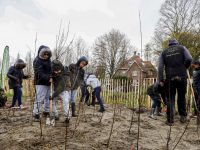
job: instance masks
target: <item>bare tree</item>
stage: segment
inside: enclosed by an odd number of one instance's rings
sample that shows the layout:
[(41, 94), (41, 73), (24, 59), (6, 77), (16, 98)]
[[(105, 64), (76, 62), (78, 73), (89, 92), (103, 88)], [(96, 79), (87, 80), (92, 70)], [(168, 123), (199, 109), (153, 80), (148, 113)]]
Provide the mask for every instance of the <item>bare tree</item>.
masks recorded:
[(200, 22), (200, 10), (199, 8), (200, 4), (200, 0), (167, 0), (161, 5), (160, 12), (161, 16), (157, 23), (153, 38), (152, 37), (151, 46), (154, 51), (155, 56), (159, 56), (163, 49), (163, 43), (170, 37), (178, 36), (179, 35), (183, 36), (189, 32), (193, 30), (197, 31), (199, 30)]
[(144, 54), (144, 58), (146, 61), (150, 61), (151, 59), (150, 60), (152, 53), (152, 51), (150, 43), (148, 43), (145, 45)]
[(2, 65), (3, 61), (1, 57), (0, 58), (0, 72), (2, 68)]
[(162, 29), (163, 33), (169, 36), (176, 34), (180, 34), (182, 32), (187, 32), (191, 30), (191, 29), (198, 28), (198, 24), (197, 23), (200, 11), (199, 7), (200, 5), (200, 0), (166, 0), (162, 5), (160, 9), (160, 13), (162, 17), (159, 19), (158, 24), (159, 28)]
[(103, 75), (105, 77), (107, 74), (111, 79), (115, 73), (120, 65), (125, 62), (130, 55), (131, 51), (131, 48), (130, 41), (124, 33), (122, 33), (118, 30), (113, 29), (107, 33), (104, 34), (104, 35), (97, 37), (93, 46), (93, 59), (95, 59), (95, 63), (96, 73)]
[(25, 63), (27, 64), (24, 70), (24, 73), (27, 74), (31, 75), (33, 78), (34, 74), (33, 70), (33, 66), (32, 62), (33, 64), (33, 59), (31, 53), (31, 51), (30, 51), (28, 52), (27, 53), (27, 54), (25, 58)]

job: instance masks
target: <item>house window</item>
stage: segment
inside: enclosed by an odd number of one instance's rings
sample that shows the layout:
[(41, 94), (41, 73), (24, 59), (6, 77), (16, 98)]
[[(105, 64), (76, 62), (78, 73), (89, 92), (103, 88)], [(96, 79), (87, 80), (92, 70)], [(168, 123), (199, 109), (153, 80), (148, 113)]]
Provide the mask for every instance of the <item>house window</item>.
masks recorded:
[(131, 67), (133, 63), (134, 62), (129, 62), (129, 67)]
[(132, 72), (132, 76), (137, 76), (137, 70), (133, 70)]
[(138, 86), (138, 80), (134, 80), (134, 86)]
[(153, 75), (153, 71), (150, 71), (150, 75)]
[(125, 75), (126, 71), (122, 71), (122, 74)]

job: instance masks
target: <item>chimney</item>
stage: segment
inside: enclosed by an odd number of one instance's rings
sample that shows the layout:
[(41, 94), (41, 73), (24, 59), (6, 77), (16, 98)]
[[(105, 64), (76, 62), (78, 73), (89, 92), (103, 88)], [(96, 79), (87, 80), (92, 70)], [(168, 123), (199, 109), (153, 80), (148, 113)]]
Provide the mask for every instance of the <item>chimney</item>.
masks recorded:
[(134, 56), (136, 56), (136, 51), (134, 51)]

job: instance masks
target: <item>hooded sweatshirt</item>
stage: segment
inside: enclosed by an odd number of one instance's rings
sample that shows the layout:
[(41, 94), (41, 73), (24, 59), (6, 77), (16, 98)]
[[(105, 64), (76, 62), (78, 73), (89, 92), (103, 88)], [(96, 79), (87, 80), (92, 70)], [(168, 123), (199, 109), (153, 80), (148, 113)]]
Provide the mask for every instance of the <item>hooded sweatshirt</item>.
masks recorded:
[(94, 89), (101, 86), (101, 83), (98, 79), (98, 77), (97, 79), (95, 75), (90, 75), (89, 78), (88, 78), (86, 83), (87, 85), (92, 87), (92, 89)]
[(164, 102), (166, 98), (165, 99), (166, 93), (166, 89), (164, 88), (167, 88), (163, 86), (163, 88), (159, 83), (159, 81), (158, 81), (156, 82), (150, 86), (149, 86), (147, 90), (147, 94), (150, 96), (154, 95), (156, 99), (160, 99), (160, 95), (159, 95), (160, 93), (163, 100)]
[(195, 92), (199, 92), (200, 88), (200, 65), (195, 71), (193, 75), (193, 88)]
[(69, 91), (71, 87), (70, 76), (71, 72), (69, 71), (67, 65), (65, 68), (64, 66), (61, 72), (61, 73), (58, 74), (52, 73), (52, 76), (54, 84), (54, 92), (52, 96), (52, 100), (53, 99), (58, 96), (61, 92), (65, 91)]
[(88, 61), (86, 57), (84, 56), (82, 56), (77, 62), (76, 64), (73, 63), (69, 65), (69, 70), (71, 73), (70, 77), (71, 85), (71, 89), (73, 90), (77, 90), (77, 89), (82, 83), (84, 79), (84, 74), (85, 72), (83, 68), (79, 67), (80, 63), (82, 62), (86, 62), (86, 66), (88, 63)]
[(88, 78), (92, 73), (93, 72), (89, 70), (89, 71), (86, 72), (84, 76), (84, 81), (83, 81), (81, 86), (86, 86), (86, 82)]
[[(28, 75), (24, 75), (23, 69), (27, 66), (26, 65), (22, 59), (19, 59), (15, 62), (14, 66), (11, 66), (8, 71), (7, 75), (9, 79), (8, 82), (10, 90), (11, 89), (18, 87), (21, 88), (22, 86), (22, 79), (27, 79), (28, 77)], [(19, 68), (19, 66), (22, 66), (22, 68)], [(19, 82), (17, 82), (17, 79), (19, 79)]]
[(170, 74), (171, 78), (173, 76), (182, 76), (186, 77), (187, 76), (186, 69), (187, 67), (188, 69), (192, 60), (192, 57), (189, 52), (184, 46), (180, 46), (178, 45), (178, 41), (174, 38), (173, 38), (169, 40), (168, 45), (169, 47), (162, 52), (160, 58), (159, 57), (158, 75), (158, 80), (162, 82), (163, 80), (163, 67), (165, 66), (166, 79), (167, 77), (168, 79)]
[[(50, 81), (51, 71), (51, 61), (50, 59), (52, 55), (51, 49), (50, 51), (49, 47), (43, 45), (41, 46), (40, 46), (38, 50), (38, 54), (36, 58), (35, 58), (33, 62), (33, 66), (35, 74), (34, 84), (37, 85), (45, 85), (49, 86), (50, 84), (49, 79)], [(45, 53), (48, 53), (49, 54), (49, 58), (45, 60), (44, 57), (43, 57)]]

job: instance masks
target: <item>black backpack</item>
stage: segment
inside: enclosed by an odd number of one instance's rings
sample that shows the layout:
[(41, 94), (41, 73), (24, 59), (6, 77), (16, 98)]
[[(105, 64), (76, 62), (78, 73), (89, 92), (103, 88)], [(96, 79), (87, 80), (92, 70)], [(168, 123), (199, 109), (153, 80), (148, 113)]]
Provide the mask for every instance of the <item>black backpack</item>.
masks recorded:
[(4, 91), (1, 87), (0, 89), (0, 107), (6, 106), (5, 105), (5, 104), (7, 100), (7, 95), (6, 97)]

